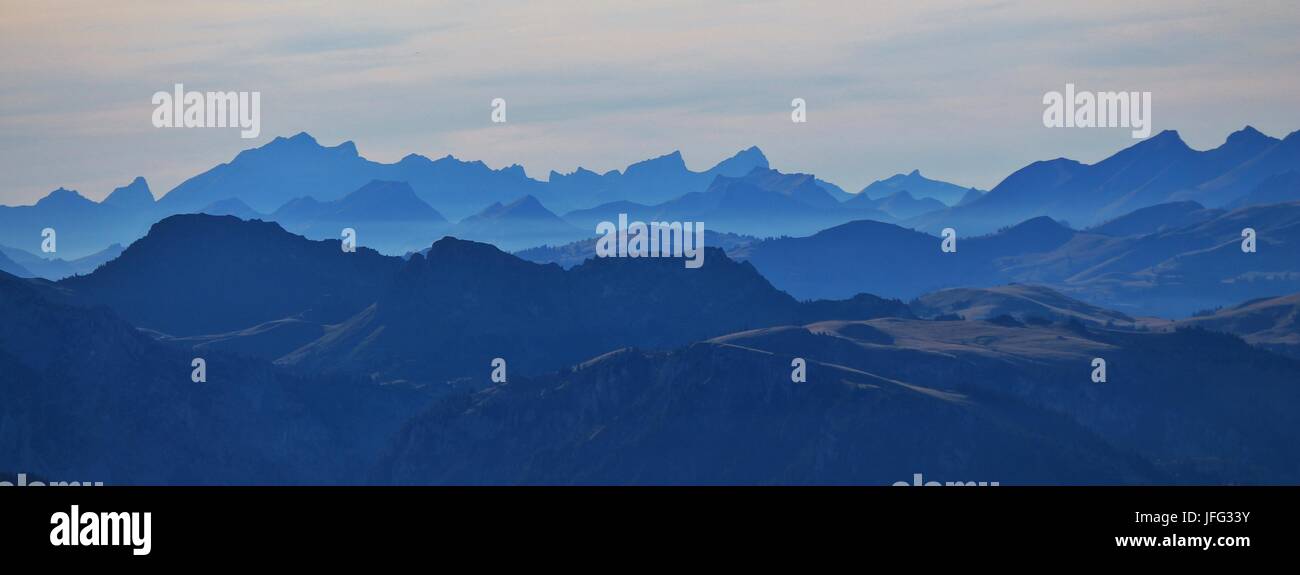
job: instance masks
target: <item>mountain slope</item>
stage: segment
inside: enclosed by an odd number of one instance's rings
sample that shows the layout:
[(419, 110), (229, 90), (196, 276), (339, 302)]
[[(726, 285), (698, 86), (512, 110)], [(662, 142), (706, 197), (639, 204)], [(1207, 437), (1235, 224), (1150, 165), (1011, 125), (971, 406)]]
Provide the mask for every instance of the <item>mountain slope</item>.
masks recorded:
[(376, 477), (385, 482), (455, 484), (848, 484), (889, 485), (922, 470), (929, 479), (1014, 483), (1079, 482), (1127, 482), (1144, 476), (1134, 465), (1063, 420), (1046, 417), (1027, 427), (1020, 409), (995, 399), (947, 393), (887, 379), (862, 370), (812, 362), (809, 383), (790, 382), (790, 355), (724, 344), (703, 343), (664, 353), (615, 351), (558, 373), (443, 400), (404, 429)]
[(981, 191), (972, 188), (968, 188), (942, 181), (925, 178), (917, 169), (907, 174), (897, 174), (883, 180), (878, 180), (862, 189), (856, 197), (880, 199), (893, 195), (899, 192), (908, 192), (911, 197), (919, 199), (930, 198), (949, 206), (957, 205), (967, 196), (973, 192), (977, 194)]
[(911, 308), (919, 315), (929, 317), (945, 315), (956, 315), (969, 320), (986, 320), (1007, 316), (1022, 322), (1032, 323), (1036, 321), (1061, 322), (1073, 319), (1081, 322), (1095, 324), (1107, 324), (1118, 323), (1132, 325), (1136, 320), (1124, 314), (1075, 300), (1047, 287), (1016, 284), (986, 288), (952, 288), (923, 295), (911, 304)]
[(715, 248), (706, 248), (703, 268), (687, 270), (681, 258), (598, 258), (566, 270), (554, 264), (538, 265), (505, 253), (485, 244), (444, 237), (423, 254), (413, 254), (375, 304), (329, 330), (322, 338), (280, 360), (282, 364), (309, 371), (353, 371), (380, 382), (441, 383), (463, 377), (471, 388), (486, 383), (494, 357), (506, 358), (512, 373), (539, 373), (624, 346), (659, 347), (677, 345), (736, 330), (804, 320), (830, 313), (859, 317), (876, 317), (890, 313), (908, 313), (904, 305), (871, 298), (837, 303), (829, 309), (801, 303), (774, 288), (748, 264), (733, 262)]
[(1065, 220), (1076, 226), (1093, 225), (1141, 208), (1167, 202), (1192, 200), (1209, 207), (1219, 207), (1234, 200), (1271, 175), (1300, 168), (1300, 136), (1293, 135), (1281, 141), (1263, 135), (1248, 127), (1229, 136), (1222, 146), (1201, 152), (1188, 147), (1176, 132), (1167, 130), (1091, 165), (1063, 159), (1034, 163), (1010, 175), (986, 194), (965, 204), (914, 219), (909, 224), (932, 232), (947, 226), (978, 234), (1030, 217), (1045, 216)]
[(202, 353), (208, 367), (206, 384), (191, 382), (191, 362), (195, 355), (154, 341), (103, 308), (86, 309), (53, 302), (25, 281), (0, 273), (0, 393), (0, 466), (46, 477), (99, 481), (109, 484), (324, 484), (357, 482), (397, 423), (424, 403), (423, 396), (407, 390), (381, 388), (319, 378), (309, 382), (287, 377), (266, 364), (217, 353)]
[(342, 252), (339, 241), (312, 241), (290, 234), (275, 223), (239, 220), (233, 217), (193, 214), (168, 217), (153, 226), (147, 236), (128, 247), (120, 256), (89, 275), (69, 278), (58, 283), (75, 301), (107, 305), (133, 324), (173, 335), (195, 335), (225, 332), (300, 314), (317, 321), (330, 322), (345, 319), (371, 303), (401, 264), (401, 259), (383, 256), (364, 247), (351, 254)]
[(1252, 344), (1300, 359), (1300, 293), (1285, 296), (1257, 299), (1216, 311), (1208, 315), (1181, 320), (1175, 324), (1181, 327), (1196, 327), (1235, 334)]
[(590, 233), (567, 222), (547, 209), (534, 196), (525, 196), (505, 204), (495, 203), (480, 212), (461, 221), (451, 229), (450, 234), (458, 237), (491, 243), (505, 250), (511, 250), (550, 244), (565, 244)]
[(1137, 236), (1169, 230), (1203, 222), (1223, 214), (1223, 210), (1206, 209), (1198, 203), (1189, 201), (1159, 204), (1139, 209), (1091, 228), (1087, 231), (1112, 236)]
[(845, 201), (843, 207), (856, 210), (877, 210), (888, 214), (898, 220), (904, 220), (918, 216), (922, 214), (944, 209), (946, 206), (939, 200), (928, 197), (918, 199), (914, 197), (906, 190), (900, 190), (889, 195), (874, 199), (863, 193)]

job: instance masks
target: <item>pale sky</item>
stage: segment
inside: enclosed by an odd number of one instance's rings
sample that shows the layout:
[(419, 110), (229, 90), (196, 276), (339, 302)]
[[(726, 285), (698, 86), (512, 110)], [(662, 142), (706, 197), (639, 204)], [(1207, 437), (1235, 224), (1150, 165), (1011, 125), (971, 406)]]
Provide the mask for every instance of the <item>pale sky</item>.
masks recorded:
[[(520, 163), (533, 178), (584, 167), (600, 172), (678, 149), (697, 171), (753, 144), (761, 147), (778, 170), (812, 172), (851, 191), (891, 174), (918, 169), (930, 177), (987, 188), (1030, 161), (1065, 156), (1091, 163), (1135, 142), (1126, 129), (1049, 129), (1042, 127), (1043, 94), (1072, 82), (1085, 91), (1152, 91), (1154, 132), (1175, 128), (1193, 148), (1210, 148), (1247, 123), (1276, 138), (1300, 128), (1300, 2), (947, 2), (914, 0), (882, 2), (465, 2), (57, 2), (0, 0), (0, 204), (26, 204), (63, 185), (96, 200), (136, 176), (147, 177), (155, 194), (276, 136), (308, 131), (326, 146), (352, 139), (363, 156), (388, 163), (410, 153), (484, 161), (493, 168)], [(259, 91), (262, 95), (262, 136), (247, 141), (234, 129), (161, 129), (151, 126), (152, 95), (178, 83), (199, 91)], [(808, 102), (808, 123), (790, 122), (790, 101), (798, 96)], [(491, 124), (491, 100), (507, 101), (508, 123)]]

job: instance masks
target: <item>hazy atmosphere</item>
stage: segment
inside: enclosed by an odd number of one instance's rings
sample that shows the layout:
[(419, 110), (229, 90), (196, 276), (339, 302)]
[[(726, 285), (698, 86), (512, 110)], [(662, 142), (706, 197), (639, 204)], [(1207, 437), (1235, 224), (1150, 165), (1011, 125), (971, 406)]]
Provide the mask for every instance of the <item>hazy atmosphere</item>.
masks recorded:
[[(140, 175), (159, 196), (189, 177), (276, 137), (309, 131), (327, 146), (351, 139), (369, 159), (392, 163), (409, 153), (483, 161), (495, 168), (520, 163), (534, 179), (583, 167), (600, 172), (680, 149), (691, 169), (700, 170), (754, 144), (785, 170), (810, 172), (854, 192), (876, 179), (918, 168), (933, 178), (986, 189), (1029, 161), (1064, 156), (1092, 163), (1134, 142), (1127, 129), (1052, 130), (1042, 127), (1042, 95), (1074, 82), (1080, 89), (1146, 91), (1153, 93), (1153, 133), (1175, 128), (1194, 149), (1217, 147), (1227, 134), (1248, 124), (1279, 138), (1300, 126), (1300, 45), (1295, 40), (1300, 8), (1295, 2), (1092, 2), (1084, 4), (989, 2), (959, 6), (946, 2), (662, 2), (613, 5), (571, 2), (400, 3), (377, 8), (359, 3), (52, 2), (24, 5), (0, 1), (0, 67), (6, 71), (0, 99), (0, 204), (28, 204), (61, 185), (96, 200)], [(261, 133), (256, 139), (241, 139), (237, 130), (159, 129), (150, 124), (151, 95), (180, 83), (189, 91), (261, 91)], [(494, 97), (507, 100), (509, 122), (489, 122)], [(807, 100), (807, 124), (789, 122), (793, 98)]]

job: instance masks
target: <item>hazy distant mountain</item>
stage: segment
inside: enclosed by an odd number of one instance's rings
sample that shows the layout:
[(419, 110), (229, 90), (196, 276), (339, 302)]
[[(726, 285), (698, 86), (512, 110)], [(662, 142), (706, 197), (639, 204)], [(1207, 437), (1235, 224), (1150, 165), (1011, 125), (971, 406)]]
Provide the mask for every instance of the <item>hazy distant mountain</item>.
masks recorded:
[(855, 197), (855, 194), (849, 193), (839, 186), (831, 182), (816, 178), (815, 183), (822, 188), (836, 200), (842, 202), (851, 198)]
[(749, 261), (776, 286), (800, 298), (844, 298), (861, 291), (889, 297), (909, 298), (945, 287), (991, 285), (1005, 282), (994, 261), (1036, 251), (1049, 251), (1067, 242), (1076, 232), (1046, 218), (1038, 218), (989, 236), (958, 239), (958, 253), (942, 253), (940, 238), (894, 225), (875, 221), (855, 221), (822, 231), (807, 237), (770, 239), (734, 250), (732, 255)]
[(9, 257), (4, 250), (0, 250), (0, 271), (18, 277), (32, 277), (32, 273)]
[(656, 203), (692, 191), (701, 191), (718, 175), (742, 175), (757, 167), (767, 167), (767, 160), (757, 148), (750, 148), (704, 172), (693, 172), (686, 168), (679, 152), (633, 164), (622, 172), (612, 171), (600, 176), (584, 169), (567, 176), (553, 173), (549, 182), (531, 179), (518, 164), (495, 170), (478, 161), (464, 162), (449, 155), (435, 160), (412, 153), (393, 165), (373, 162), (359, 155), (352, 141), (325, 148), (307, 133), (301, 133), (289, 138), (280, 137), (261, 147), (243, 151), (232, 160), (184, 182), (158, 200), (168, 213), (191, 212), (228, 197), (237, 197), (258, 212), (270, 213), (294, 198), (311, 197), (322, 202), (334, 201), (373, 180), (408, 183), (420, 199), (451, 219), (465, 218), (496, 202), (508, 202), (529, 194), (561, 211), (590, 207), (602, 202), (625, 199)]
[(121, 254), (124, 248), (119, 244), (114, 244), (100, 252), (69, 261), (59, 258), (43, 258), (23, 250), (0, 246), (0, 252), (21, 266), (22, 274), (6, 269), (0, 269), (20, 277), (38, 277), (50, 280), (57, 280), (77, 274), (87, 274)]
[(1154, 233), (1182, 227), (1207, 221), (1223, 214), (1225, 210), (1207, 209), (1198, 203), (1190, 201), (1180, 201), (1161, 204), (1139, 209), (1091, 228), (1087, 231), (1112, 236), (1134, 236)]
[(580, 227), (594, 231), (594, 226), (601, 221), (617, 221), (619, 214), (627, 214), (630, 221), (685, 221), (704, 222), (706, 229), (761, 237), (788, 234), (806, 234), (853, 219), (868, 219), (893, 220), (888, 214), (870, 207), (848, 209), (817, 183), (813, 176), (805, 174), (787, 174), (765, 168), (756, 168), (742, 177), (718, 176), (705, 191), (684, 194), (671, 200), (653, 205), (622, 201), (567, 213), (564, 218)]
[(644, 204), (657, 204), (688, 193), (704, 191), (718, 176), (741, 177), (756, 169), (766, 169), (770, 166), (767, 159), (758, 147), (751, 147), (738, 153), (703, 172), (693, 172), (687, 168), (680, 153), (675, 151), (667, 155), (632, 164), (622, 171), (610, 171), (600, 175), (581, 168), (570, 174), (551, 173), (544, 193), (540, 195), (544, 203), (558, 211), (567, 212), (619, 201), (632, 201)]
[(194, 214), (169, 217), (154, 225), (147, 236), (130, 245), (119, 257), (89, 275), (64, 279), (57, 285), (69, 291), (74, 301), (106, 305), (137, 326), (177, 336), (221, 333), (293, 316), (326, 323), (344, 320), (374, 301), (378, 292), (402, 263), (400, 258), (383, 256), (362, 246), (354, 253), (343, 253), (339, 240), (311, 241), (284, 231), (277, 223), (240, 220), (234, 217)]
[(1192, 189), (1175, 195), (1173, 199), (1193, 199), (1212, 207), (1226, 205), (1236, 198), (1247, 194), (1274, 175), (1300, 169), (1300, 131), (1293, 132), (1280, 141), (1263, 134), (1249, 126), (1230, 137), (1224, 148), (1242, 149), (1242, 156), (1252, 156), (1241, 163)]
[(973, 188), (969, 188), (956, 205), (963, 205), (968, 204), (982, 197), (987, 192)]
[(197, 211), (196, 213), (218, 216), (229, 215), (245, 220), (261, 219), (266, 220), (269, 216), (256, 211), (241, 200), (237, 198), (227, 198), (213, 203)]
[(146, 181), (143, 177), (136, 177), (129, 185), (114, 189), (101, 203), (122, 208), (141, 211), (151, 209), (155, 201)]
[(1228, 203), (1225, 207), (1229, 209), (1251, 206), (1300, 201), (1300, 171), (1292, 170), (1271, 176), (1260, 183), (1249, 193)]
[(333, 147), (324, 147), (308, 134), (300, 133), (290, 138), (278, 137), (263, 146), (242, 151), (234, 159), (188, 179), (161, 197), (158, 204), (171, 213), (195, 212), (212, 203), (229, 198), (237, 198), (258, 212), (269, 213), (293, 198), (308, 196), (324, 201), (336, 199), (376, 178), (377, 165), (359, 156), (354, 144), (349, 141)]
[(265, 364), (207, 350), (207, 383), (191, 382), (193, 353), (155, 342), (103, 308), (85, 309), (53, 302), (31, 284), (0, 272), (0, 372), (0, 429), (0, 464), (45, 477), (116, 484), (323, 484), (358, 482), (398, 424), (424, 403), (423, 395), (407, 390), (363, 385), (317, 377), (309, 381), (293, 379)]
[(951, 226), (965, 233), (981, 233), (1035, 216), (1050, 216), (1080, 227), (1096, 224), (1144, 207), (1174, 201), (1193, 200), (1211, 208), (1222, 206), (1244, 195), (1272, 175), (1300, 168), (1300, 132), (1281, 140), (1270, 138), (1249, 127), (1230, 135), (1224, 144), (1208, 151), (1194, 151), (1173, 131), (1164, 131), (1090, 166), (1064, 158), (1034, 163), (1014, 173), (978, 199), (944, 211), (920, 216), (907, 224), (929, 231)]
[(339, 239), (346, 227), (356, 232), (358, 244), (389, 254), (399, 254), (426, 244), (446, 232), (450, 225), (439, 212), (420, 199), (409, 185), (403, 182), (372, 181), (339, 199), (330, 201), (321, 201), (309, 196), (290, 200), (265, 219), (281, 223), (285, 229), (313, 239)]
[(947, 206), (940, 201), (929, 197), (919, 199), (915, 198), (906, 190), (900, 190), (892, 194), (874, 199), (866, 194), (860, 194), (843, 202), (843, 206), (850, 209), (877, 210), (887, 214), (896, 220), (905, 220), (926, 213), (943, 209)]
[[(75, 191), (58, 188), (31, 206), (0, 206), (0, 244), (47, 257), (71, 260), (98, 253), (114, 243), (127, 244), (142, 234), (155, 219), (156, 213), (148, 187), (143, 178), (136, 178), (130, 185), (115, 189), (102, 203), (91, 201)], [(46, 228), (54, 229), (57, 252), (46, 255), (41, 249), (43, 240), (42, 231)]]
[[(776, 286), (800, 298), (839, 298), (862, 292), (907, 299), (948, 287), (985, 287), (1013, 282), (1043, 284), (1090, 303), (1144, 315), (1176, 316), (1254, 298), (1300, 290), (1300, 203), (1255, 206), (1230, 212), (1215, 212), (1212, 219), (1179, 227), (1164, 226), (1161, 218), (1143, 214), (1117, 223), (1145, 221), (1160, 232), (1117, 237), (1090, 231), (1079, 232), (1041, 216), (989, 235), (957, 238), (957, 253), (942, 253), (940, 237), (880, 222), (852, 222), (806, 237), (769, 239), (733, 250), (732, 255), (749, 261)], [(1258, 235), (1258, 252), (1248, 254), (1241, 252), (1242, 230), (1250, 226)], [(1184, 218), (1185, 212), (1175, 212), (1175, 220)]]
[[(1257, 298), (1300, 291), (1300, 202), (1250, 207), (1228, 212), (1205, 222), (1136, 238), (1095, 251), (1081, 250), (1073, 254), (1096, 263), (1080, 269), (1068, 279), (1069, 289), (1091, 294), (1089, 301), (1113, 307), (1144, 305), (1162, 315), (1185, 315), (1195, 311)], [(1258, 233), (1257, 253), (1242, 253), (1242, 230), (1249, 227)], [(1032, 267), (1040, 262), (1030, 261), (1025, 264)]]
[(590, 234), (593, 231), (583, 230), (567, 222), (547, 209), (534, 196), (526, 196), (505, 204), (495, 203), (476, 214), (462, 220), (453, 227), (449, 234), (457, 237), (487, 242), (506, 250), (510, 250), (549, 244), (560, 245)]
[(906, 174), (897, 174), (886, 179), (876, 181), (869, 185), (859, 192), (856, 197), (880, 199), (893, 195), (899, 192), (907, 192), (913, 198), (920, 199), (929, 198), (934, 199), (948, 206), (956, 205), (973, 190), (979, 194), (978, 190), (924, 177), (920, 173), (918, 169)]

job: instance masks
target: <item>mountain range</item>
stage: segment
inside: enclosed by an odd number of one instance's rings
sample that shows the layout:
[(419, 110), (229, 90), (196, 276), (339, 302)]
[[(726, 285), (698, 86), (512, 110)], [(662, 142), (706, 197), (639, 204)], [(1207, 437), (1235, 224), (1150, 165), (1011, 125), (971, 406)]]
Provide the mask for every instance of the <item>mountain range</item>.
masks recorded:
[[(777, 287), (799, 298), (843, 298), (862, 291), (906, 299), (949, 287), (984, 287), (1015, 282), (1047, 285), (1090, 303), (1133, 313), (1174, 317), (1250, 299), (1300, 291), (1300, 203), (1254, 206), (1231, 211), (1202, 209), (1188, 202), (1171, 208), (1155, 207), (1082, 232), (1046, 217), (1034, 218), (991, 234), (967, 238), (958, 235), (954, 254), (941, 251), (942, 238), (884, 222), (858, 221), (828, 229), (808, 237), (768, 239), (738, 247), (729, 255), (750, 262)], [(1245, 253), (1241, 250), (1243, 229), (1253, 228), (1259, 236), (1256, 253)], [(1157, 231), (1139, 234), (1139, 227)]]
[[(987, 193), (964, 204), (912, 218), (907, 225), (935, 232), (950, 226), (965, 234), (982, 234), (1032, 217), (1046, 216), (1078, 226), (1093, 225), (1148, 206), (1175, 201), (1195, 201), (1209, 208), (1224, 207), (1249, 196), (1275, 176), (1300, 169), (1300, 132), (1294, 132), (1279, 141), (1249, 126), (1230, 135), (1218, 148), (1202, 151), (1191, 149), (1175, 131), (1164, 131), (1092, 165), (1063, 158), (1037, 162), (1014, 172)], [(1263, 190), (1257, 198), (1280, 197)]]
[[(1300, 392), (1291, 379), (1299, 364), (1228, 336), (1199, 330), (1147, 333), (1094, 330), (1073, 322), (1030, 326), (981, 321), (936, 321), (884, 318), (866, 321), (834, 321), (751, 330), (664, 352), (617, 350), (563, 370), (442, 398), (405, 426), (373, 476), (376, 481), (404, 484), (890, 484), (918, 472), (939, 479), (1017, 484), (1290, 483), (1300, 474), (1291, 446), (1300, 430), (1290, 411)], [(1090, 381), (1091, 359), (1104, 356), (1112, 368), (1107, 383)], [(790, 381), (792, 358), (807, 360), (807, 382)]]
[[(916, 171), (876, 181), (855, 195), (810, 174), (784, 173), (772, 169), (764, 153), (752, 146), (702, 172), (691, 171), (678, 151), (602, 174), (580, 169), (570, 174), (552, 173), (547, 181), (531, 179), (519, 165), (498, 169), (448, 156), (435, 160), (412, 154), (391, 165), (362, 158), (350, 141), (327, 148), (305, 132), (239, 153), (233, 160), (188, 179), (156, 201), (141, 177), (96, 204), (69, 190), (59, 189), (32, 206), (0, 207), (0, 245), (36, 253), (44, 227), (61, 231), (58, 258), (70, 260), (98, 253), (114, 243), (125, 245), (141, 236), (151, 224), (169, 215), (196, 212), (280, 221), (290, 229), (316, 238), (339, 237), (341, 218), (368, 217), (363, 244), (394, 255), (421, 248), (446, 233), (491, 242), (512, 250), (577, 240), (598, 221), (612, 221), (622, 212), (638, 220), (703, 221), (712, 230), (764, 237), (811, 234), (853, 220), (872, 219), (933, 233), (952, 227), (965, 236), (985, 234), (1042, 215), (1081, 229), (1098, 227), (1133, 212), (1158, 205), (1197, 205), (1207, 209), (1233, 209), (1299, 199), (1300, 135), (1271, 138), (1249, 126), (1229, 136), (1223, 145), (1207, 151), (1192, 150), (1174, 131), (1164, 131), (1091, 166), (1063, 158), (1033, 163), (1010, 175), (988, 192), (926, 178)], [(537, 229), (529, 218), (493, 220), (492, 216), (518, 201), (538, 205), (549, 214)], [(384, 186), (402, 186), (403, 199), (384, 210)], [(351, 202), (375, 202), (358, 215), (346, 208)]]
[[(118, 483), (661, 484), (889, 484), (912, 477), (1019, 484), (1293, 484), (1300, 481), (1300, 421), (1292, 413), (1300, 397), (1300, 202), (1296, 199), (1295, 133), (1278, 141), (1247, 127), (1215, 150), (1192, 151), (1172, 132), (1161, 133), (1094, 165), (1058, 160), (1028, 165), (986, 193), (902, 173), (852, 195), (814, 175), (775, 171), (756, 147), (695, 173), (676, 152), (601, 175), (584, 170), (534, 181), (518, 165), (495, 171), (478, 162), (410, 156), (393, 165), (366, 161), (349, 142), (326, 148), (307, 135), (275, 139), (185, 183), (156, 201), (142, 178), (96, 202), (63, 188), (33, 205), (0, 210), (0, 343), (0, 468)], [(679, 258), (595, 258), (594, 224), (622, 213), (633, 219), (706, 222), (703, 268), (688, 269)], [(46, 226), (59, 233), (54, 255), (39, 251)], [(191, 381), (194, 358), (206, 361), (207, 383)], [(357, 232), (357, 250), (344, 251), (343, 228)], [(506, 381), (491, 378), (498, 358), (506, 360)], [(954, 251), (935, 231), (956, 228)], [(1245, 229), (1254, 230), (1255, 251), (1242, 250)], [(1097, 358), (1106, 362), (1105, 382), (1094, 381)]]
[[(688, 169), (679, 151), (633, 164), (624, 169), (598, 174), (581, 168), (570, 174), (551, 173), (549, 181), (530, 179), (519, 165), (493, 170), (481, 162), (465, 162), (449, 156), (434, 160), (413, 153), (390, 165), (364, 159), (350, 141), (326, 147), (304, 132), (288, 138), (279, 137), (181, 183), (156, 201), (142, 177), (112, 193), (100, 203), (60, 188), (34, 206), (0, 207), (0, 234), (0, 244), (35, 252), (45, 226), (64, 231), (59, 254), (66, 260), (91, 255), (115, 243), (125, 245), (140, 237), (152, 223), (171, 215), (195, 212), (280, 222), (288, 228), (315, 238), (338, 237), (342, 224), (367, 225), (364, 244), (394, 255), (426, 245), (446, 233), (490, 241), (510, 250), (551, 243), (565, 243), (581, 238), (569, 225), (591, 231), (588, 218), (565, 218), (568, 225), (555, 222), (555, 214), (628, 204), (630, 210), (670, 203), (666, 211), (681, 218), (713, 218), (720, 225), (752, 229), (748, 216), (765, 217), (784, 206), (815, 220), (789, 229), (810, 233), (829, 223), (841, 223), (850, 217), (821, 214), (855, 196), (824, 180), (797, 174), (788, 177), (771, 170), (763, 152), (752, 146), (700, 173)], [(493, 219), (494, 214), (517, 202), (540, 205), (549, 222), (538, 224), (535, 217)], [(727, 194), (722, 189), (752, 184), (763, 191)], [(868, 209), (852, 217), (895, 218), (886, 212)]]
[[(486, 484), (543, 483), (731, 484), (735, 483), (888, 484), (919, 472), (936, 477), (1018, 483), (1289, 483), (1300, 479), (1292, 448), (1300, 432), (1293, 414), (1300, 361), (1278, 354), (1294, 350), (1295, 296), (1245, 303), (1185, 321), (1158, 323), (1079, 301), (1043, 286), (1011, 285), (924, 293), (910, 304), (866, 294), (838, 300), (800, 301), (770, 285), (755, 266), (709, 247), (704, 268), (689, 270), (675, 259), (601, 258), (567, 268), (530, 262), (481, 243), (446, 237), (406, 258), (342, 251), (339, 240), (310, 240), (263, 221), (197, 214), (168, 217), (114, 260), (89, 274), (53, 282), (0, 275), (0, 307), (9, 320), (0, 332), (0, 384), (9, 400), (0, 410), (0, 462), (49, 476), (103, 477), (116, 483), (343, 482)], [(988, 262), (1014, 256), (1038, 241), (1068, 246), (1082, 235), (1044, 217), (958, 246)], [(1219, 220), (1133, 238), (1086, 234), (1090, 240), (1166, 242)], [(1290, 218), (1272, 205), (1258, 226), (1266, 239)], [(858, 226), (937, 239), (879, 222), (856, 222), (827, 232), (852, 233)], [(191, 358), (207, 359), (209, 383), (190, 382)], [(1095, 356), (1110, 364), (1107, 383), (1090, 381)], [(508, 360), (508, 381), (491, 382), (492, 359)], [(792, 359), (807, 360), (807, 382), (791, 382)]]

